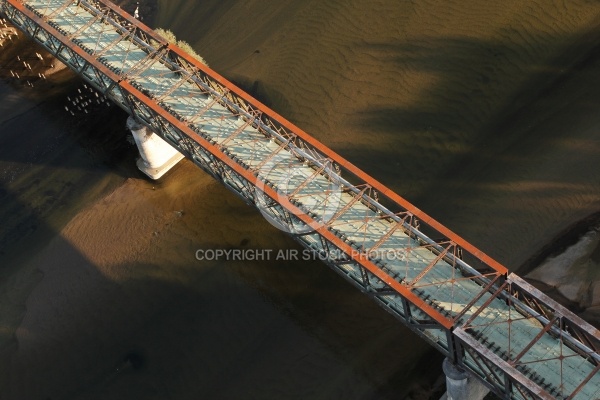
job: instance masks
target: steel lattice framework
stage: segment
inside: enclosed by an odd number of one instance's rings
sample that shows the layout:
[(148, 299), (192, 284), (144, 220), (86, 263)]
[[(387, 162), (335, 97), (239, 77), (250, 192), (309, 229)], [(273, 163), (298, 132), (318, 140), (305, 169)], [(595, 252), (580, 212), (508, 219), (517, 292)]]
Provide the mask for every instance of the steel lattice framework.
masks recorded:
[(296, 239), (459, 366), (471, 372), (494, 392), (505, 399), (600, 399), (600, 332), (555, 302), (367, 174), (193, 58), (108, 1), (68, 0), (0, 0), (0, 11), (19, 28), (123, 109), (166, 141)]

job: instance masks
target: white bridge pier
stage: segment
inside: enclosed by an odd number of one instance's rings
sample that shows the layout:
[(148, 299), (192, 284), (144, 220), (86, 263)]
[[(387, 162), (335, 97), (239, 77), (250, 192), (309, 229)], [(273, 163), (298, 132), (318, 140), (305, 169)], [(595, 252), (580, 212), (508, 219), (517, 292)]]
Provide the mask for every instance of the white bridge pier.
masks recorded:
[(181, 160), (184, 156), (178, 151), (153, 132), (130, 116), (127, 120), (127, 128), (131, 131), (136, 144), (140, 153), (140, 157), (137, 161), (138, 168), (151, 179), (156, 180), (160, 178)]

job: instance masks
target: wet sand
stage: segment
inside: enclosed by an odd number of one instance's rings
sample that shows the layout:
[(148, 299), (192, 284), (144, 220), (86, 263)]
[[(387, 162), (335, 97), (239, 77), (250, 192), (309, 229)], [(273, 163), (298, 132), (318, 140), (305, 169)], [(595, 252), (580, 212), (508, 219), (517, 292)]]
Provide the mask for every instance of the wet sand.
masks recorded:
[[(422, 373), (425, 366), (418, 364), (425, 345), (417, 341), (408, 347), (397, 322), (319, 263), (243, 262), (198, 262), (193, 258), (197, 248), (296, 248), (295, 244), (261, 219), (259, 215), (189, 163), (182, 164), (161, 185), (133, 178), (85, 211), (78, 214), (34, 261), (45, 277), (27, 299), (27, 312), (16, 333), (19, 349), (11, 359), (13, 398), (35, 398), (39, 393), (53, 398), (110, 399), (139, 397), (147, 399), (242, 398), (392, 398), (420, 387), (419, 382), (409, 381), (397, 371)], [(127, 359), (133, 353), (142, 360), (138, 370)], [(384, 350), (403, 355), (397, 358), (381, 359)], [(36, 387), (18, 384), (34, 380), (40, 384)], [(341, 336), (335, 343), (332, 339), (335, 333)]]
[[(48, 260), (34, 261), (77, 213), (118, 187), (132, 168), (121, 162), (133, 148), (126, 143), (121, 120), (125, 117), (113, 107), (98, 111), (95, 116), (86, 120), (73, 118), (62, 108), (67, 104), (66, 97), (73, 94), (80, 84), (73, 75), (40, 49), (23, 40), (16, 40), (0, 50), (0, 222), (0, 398), (28, 399), (14, 395), (15, 389), (33, 385), (38, 379), (30, 381), (15, 375), (11, 359), (19, 350), (18, 328), (27, 312), (27, 300), (44, 275), (40, 266)], [(57, 254), (56, 261), (62, 265), (68, 262)], [(31, 71), (22, 65), (23, 59), (33, 67)], [(115, 121), (119, 121), (120, 129), (114, 131)], [(36, 51), (43, 54), (43, 61), (37, 58)], [(47, 80), (39, 76), (40, 71), (46, 74)], [(20, 74), (17, 80), (9, 71)]]
[[(146, 182), (126, 161), (131, 152), (125, 148), (118, 163), (109, 149), (125, 134), (115, 113), (111, 138), (92, 146), (84, 139), (94, 123), (65, 133), (58, 113), (22, 100), (22, 90), (17, 96), (20, 117), (0, 125), (24, 155), (5, 150), (0, 158), (2, 171), (15, 171), (19, 184), (3, 180), (3, 222), (2, 237), (13, 241), (0, 243), (3, 272), (0, 305), (3, 311), (0, 371), (0, 397), (9, 399), (60, 398), (78, 399), (317, 398), (436, 398), (430, 391), (441, 371), (441, 357), (321, 263), (200, 263), (193, 258), (197, 248), (292, 248), (297, 245), (187, 161), (157, 183)], [(170, 29), (193, 45), (212, 67), (249, 90), (278, 111), (514, 270), (536, 255), (567, 227), (600, 209), (599, 126), (598, 27), (600, 4), (582, 1), (565, 4), (508, 2), (493, 6), (487, 2), (407, 2), (227, 1), (183, 2), (160, 2), (155, 25)], [(56, 136), (66, 141), (37, 157), (18, 142), (36, 119), (40, 134), (30, 138), (35, 144), (55, 128)], [(62, 202), (37, 204), (60, 193)], [(6, 88), (1, 102), (16, 95)]]

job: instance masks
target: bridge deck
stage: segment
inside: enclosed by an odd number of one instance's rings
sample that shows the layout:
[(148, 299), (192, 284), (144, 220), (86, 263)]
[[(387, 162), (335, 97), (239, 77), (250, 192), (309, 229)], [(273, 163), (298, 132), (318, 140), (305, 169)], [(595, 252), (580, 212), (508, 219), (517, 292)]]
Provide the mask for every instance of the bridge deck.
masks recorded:
[[(599, 357), (592, 344), (598, 338), (597, 331), (538, 293), (517, 277), (492, 266), (481, 272), (470, 264), (471, 260), (481, 263), (481, 258), (472, 251), (462, 260), (456, 238), (435, 239), (436, 225), (423, 223), (425, 229), (420, 229), (415, 213), (402, 207), (400, 212), (392, 213), (378, 201), (372, 184), (352, 185), (342, 177), (338, 165), (346, 165), (345, 161), (329, 157), (313, 148), (295, 145), (295, 138), (275, 129), (265, 127), (262, 107), (233, 107), (229, 100), (232, 87), (197, 78), (203, 66), (182, 62), (179, 51), (145, 31), (145, 27), (130, 20), (113, 18), (114, 8), (103, 2), (44, 0), (27, 0), (24, 8), (15, 0), (7, 0), (3, 11), (41, 43), (79, 71), (93, 85), (154, 129), (163, 125), (162, 136), (181, 150), (184, 141), (170, 125), (144, 107), (131, 100), (119, 85), (122, 80), (140, 91), (169, 115), (219, 149), (242, 168), (256, 176), (258, 185), (251, 186), (243, 174), (224, 174), (220, 179), (246, 199), (250, 199), (273, 223), (288, 218), (285, 227), (303, 244), (323, 256), (341, 273), (374, 296), (378, 302), (410, 324), (416, 331), (449, 355), (458, 354), (460, 363), (474, 372), (497, 392), (504, 390), (505, 398), (564, 398), (587, 399), (600, 398)], [(320, 226), (321, 230), (308, 229), (305, 216), (289, 215), (272, 204), (273, 196), (264, 194), (267, 187), (288, 200)], [(330, 247), (323, 239), (324, 228), (356, 251), (350, 256), (338, 245)], [(192, 152), (187, 156), (205, 164), (213, 161), (204, 153)], [(66, 40), (70, 47), (82, 48), (89, 56), (78, 56), (62, 46)], [(375, 264), (382, 272), (378, 274), (364, 268), (365, 263)], [(46, 29), (41, 34), (37, 29), (46, 23), (59, 33)], [(459, 339), (456, 344), (450, 343), (449, 330)], [(438, 323), (444, 317), (448, 325), (427, 326)], [(411, 300), (411, 295), (422, 301), (422, 306)], [(388, 276), (401, 286), (389, 285)], [(402, 287), (401, 295), (389, 287)], [(104, 67), (120, 78), (114, 80)], [(363, 257), (364, 263), (354, 262)], [(93, 61), (81, 62), (87, 57)]]

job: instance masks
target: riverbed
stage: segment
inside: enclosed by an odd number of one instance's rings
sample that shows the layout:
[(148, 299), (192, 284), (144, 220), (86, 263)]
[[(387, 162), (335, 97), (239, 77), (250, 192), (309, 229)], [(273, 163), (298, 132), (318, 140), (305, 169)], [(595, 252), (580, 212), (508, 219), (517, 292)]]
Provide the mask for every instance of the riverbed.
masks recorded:
[[(195, 257), (197, 249), (298, 249), (296, 244), (191, 163), (184, 161), (159, 182), (149, 182), (135, 167), (135, 149), (128, 144), (124, 113), (114, 108), (101, 109), (90, 118), (74, 118), (63, 109), (67, 96), (81, 88), (79, 81), (65, 74), (42, 92), (6, 78), (0, 87), (1, 238), (0, 242), (1, 288), (0, 397), (10, 399), (72, 399), (401, 398), (424, 399), (440, 395), (441, 356), (320, 262), (199, 262)], [(209, 65), (435, 217), (511, 269), (517, 271), (576, 222), (600, 210), (600, 198), (598, 35), (600, 5), (584, 1), (523, 5), (519, 0), (492, 5), (487, 2), (408, 2), (229, 1), (190, 2), (175, 0), (159, 2), (153, 22), (193, 44)]]

